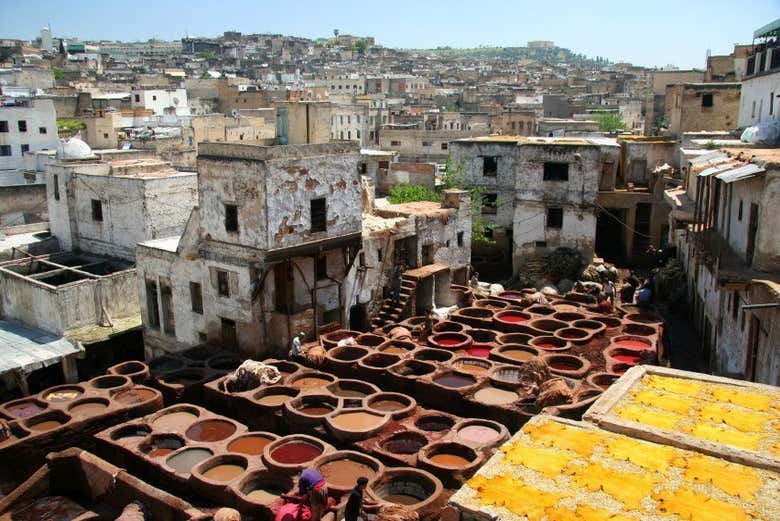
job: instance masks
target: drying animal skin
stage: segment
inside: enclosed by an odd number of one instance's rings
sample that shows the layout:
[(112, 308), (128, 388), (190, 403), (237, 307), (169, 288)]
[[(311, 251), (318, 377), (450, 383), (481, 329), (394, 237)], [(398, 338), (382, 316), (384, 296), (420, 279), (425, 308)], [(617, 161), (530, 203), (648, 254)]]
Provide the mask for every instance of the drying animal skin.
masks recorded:
[(652, 406), (680, 414), (684, 414), (690, 410), (697, 402), (695, 399), (677, 395), (666, 394), (653, 389), (645, 389), (641, 391), (631, 391), (634, 401), (642, 404)]
[(765, 425), (771, 418), (768, 414), (753, 412), (747, 412), (731, 407), (726, 407), (715, 404), (708, 404), (702, 408), (700, 417), (718, 423), (723, 423), (741, 431), (754, 432), (762, 431)]
[(769, 412), (771, 406), (777, 410), (780, 405), (777, 401), (777, 398), (774, 399), (770, 396), (747, 391), (742, 389), (738, 390), (719, 387), (714, 387), (710, 392), (714, 401), (722, 402), (726, 402), (756, 411), (765, 412)]
[(724, 502), (695, 492), (690, 487), (680, 487), (674, 491), (663, 489), (651, 497), (660, 503), (657, 509), (661, 512), (676, 515), (683, 519), (692, 519), (704, 521), (749, 521), (754, 518), (739, 506)]
[(503, 474), (490, 478), (477, 475), (468, 482), (469, 486), (476, 491), (478, 497), (483, 504), (502, 507), (519, 516), (526, 516), (529, 521), (540, 521), (544, 518), (546, 510), (556, 505), (569, 494), (560, 494), (542, 491), (528, 484), (522, 479)]
[(531, 438), (535, 443), (539, 443), (546, 446), (551, 446), (560, 449), (576, 451), (580, 456), (590, 457), (593, 453), (594, 448), (603, 438), (597, 434), (584, 431), (581, 429), (571, 428), (556, 422), (544, 422), (546, 423), (528, 425), (523, 429)]
[(648, 386), (655, 389), (686, 395), (692, 397), (696, 397), (701, 389), (703, 384), (689, 380), (678, 379), (656, 375), (651, 375), (641, 380)]
[(762, 437), (756, 434), (744, 433), (736, 430), (726, 429), (710, 423), (699, 423), (694, 426), (684, 429), (695, 437), (704, 439), (751, 450), (757, 450)]
[(757, 493), (761, 487), (762, 483), (754, 469), (720, 460), (699, 455), (694, 455), (680, 460), (685, 467), (685, 479), (694, 483), (709, 483), (730, 495), (739, 497), (747, 501), (754, 501)]
[(674, 430), (675, 426), (684, 418), (682, 416), (669, 412), (659, 413), (639, 405), (628, 404), (621, 407), (616, 410), (617, 415), (623, 418), (640, 423), (657, 427), (669, 430)]
[(608, 454), (614, 459), (619, 460), (628, 461), (645, 469), (661, 473), (665, 473), (678, 455), (672, 448), (660, 445), (650, 445), (644, 446), (641, 450), (637, 450), (637, 445), (634, 440), (625, 438), (613, 438), (608, 441), (606, 449)]
[(630, 517), (619, 514), (612, 514), (605, 510), (591, 507), (584, 505), (578, 505), (575, 511), (565, 508), (556, 508), (548, 510), (546, 520), (549, 521), (637, 521), (635, 517)]
[(595, 492), (601, 490), (610, 495), (625, 505), (628, 510), (640, 509), (642, 499), (651, 493), (656, 482), (651, 475), (644, 473), (633, 473), (619, 472), (599, 464), (590, 464), (583, 467), (572, 467), (574, 481), (580, 486)]
[(528, 445), (519, 443), (515, 443), (508, 447), (501, 448), (505, 453), (505, 458), (507, 462), (515, 465), (521, 465), (546, 475), (551, 478), (560, 474), (576, 456), (575, 454), (548, 448), (535, 447)]

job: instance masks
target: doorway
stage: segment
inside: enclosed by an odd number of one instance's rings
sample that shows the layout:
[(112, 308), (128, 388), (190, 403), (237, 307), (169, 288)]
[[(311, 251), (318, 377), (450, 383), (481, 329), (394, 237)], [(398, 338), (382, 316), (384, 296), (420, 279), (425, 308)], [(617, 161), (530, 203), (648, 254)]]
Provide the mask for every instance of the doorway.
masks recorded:
[(754, 203), (751, 203), (750, 208), (750, 212), (748, 226), (748, 231), (746, 255), (746, 261), (748, 265), (752, 264), (755, 248), (755, 240), (757, 232), (758, 212), (758, 205)]
[(610, 208), (611, 209), (600, 210), (597, 215), (595, 248), (598, 255), (609, 262), (617, 264), (623, 264), (625, 259), (625, 250), (624, 241), (625, 229), (621, 223), (625, 221), (626, 209)]

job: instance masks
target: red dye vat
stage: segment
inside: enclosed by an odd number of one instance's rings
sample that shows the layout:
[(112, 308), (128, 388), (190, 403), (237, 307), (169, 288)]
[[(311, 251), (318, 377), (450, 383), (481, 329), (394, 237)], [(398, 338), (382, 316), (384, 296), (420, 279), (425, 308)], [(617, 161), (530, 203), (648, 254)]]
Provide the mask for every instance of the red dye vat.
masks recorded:
[(518, 323), (527, 322), (529, 319), (525, 316), (513, 314), (505, 314), (500, 316), (500, 320), (511, 323)]
[(554, 350), (558, 348), (558, 346), (554, 344), (550, 343), (544, 343), (540, 344), (536, 344), (535, 346), (542, 349), (550, 350)]
[(615, 343), (615, 345), (622, 347), (634, 349), (646, 349), (648, 346), (648, 344), (644, 342), (636, 340), (631, 340), (625, 339), (627, 340), (620, 340)]
[(452, 338), (440, 338), (442, 339), (437, 339), (436, 342), (441, 345), (451, 347), (449, 346), (454, 346), (459, 344), (463, 341), (458, 339)]
[(282, 464), (292, 464), (292, 465), (304, 463), (312, 460), (321, 454), (321, 450), (313, 445), (303, 442), (293, 442), (282, 445), (271, 453), (271, 457), (276, 461)]
[(560, 335), (564, 338), (569, 339), (574, 339), (581, 338), (583, 335), (571, 332), (566, 332), (568, 333), (563, 333)]
[(490, 349), (479, 347), (474, 348), (470, 348), (466, 350), (467, 354), (474, 357), (484, 358), (488, 358), (490, 353)]
[(581, 364), (577, 364), (572, 362), (553, 362), (548, 365), (553, 369), (558, 370), (575, 371), (581, 368)]
[(624, 354), (618, 354), (611, 356), (616, 360), (623, 363), (634, 365), (641, 361), (641, 357), (636, 355)]

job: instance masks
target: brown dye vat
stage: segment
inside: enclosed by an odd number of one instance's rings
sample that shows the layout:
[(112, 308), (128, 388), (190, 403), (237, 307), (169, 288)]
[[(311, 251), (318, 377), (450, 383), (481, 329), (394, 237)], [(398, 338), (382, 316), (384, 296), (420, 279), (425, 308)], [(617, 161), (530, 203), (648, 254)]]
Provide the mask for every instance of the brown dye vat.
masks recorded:
[(403, 409), (409, 405), (396, 400), (388, 399), (383, 400), (378, 400), (371, 403), (370, 406), (373, 409), (384, 412), (391, 412)]
[(422, 416), (415, 421), (415, 426), (421, 430), (431, 432), (439, 432), (450, 429), (452, 428), (455, 422), (451, 417), (441, 415), (431, 414), (430, 415)]
[(330, 419), (332, 424), (346, 431), (367, 431), (378, 427), (387, 420), (385, 417), (362, 411), (340, 412)]
[(148, 378), (148, 367), (144, 363), (137, 361), (128, 361), (115, 365), (109, 369), (109, 373), (112, 374), (127, 376), (131, 378), (134, 382), (139, 383)]
[(454, 361), (452, 364), (453, 369), (463, 372), (478, 376), (486, 374), (492, 367), (492, 364), (482, 359), (466, 358), (461, 358)]
[(46, 431), (58, 428), (66, 422), (54, 419), (52, 420), (46, 420), (26, 426), (31, 430), (38, 431)]
[(360, 345), (365, 346), (374, 347), (378, 346), (386, 341), (386, 338), (381, 336), (369, 333), (364, 333), (366, 334), (362, 334), (356, 338), (356, 342)]
[(414, 352), (414, 359), (421, 361), (430, 361), (445, 362), (450, 360), (456, 355), (451, 351), (432, 348), (421, 348)]
[(464, 331), (465, 327), (463, 324), (446, 320), (438, 323), (434, 325), (432, 329), (434, 333), (447, 332), (460, 332)]
[(114, 400), (125, 405), (138, 404), (151, 400), (158, 395), (151, 389), (135, 388), (130, 390), (120, 391), (113, 396)]
[(556, 310), (550, 307), (541, 305), (535, 305), (526, 309), (527, 312), (538, 315), (552, 315)]
[(111, 440), (117, 440), (129, 438), (143, 438), (149, 435), (152, 431), (146, 425), (128, 425), (120, 428), (112, 432), (111, 435)]
[(380, 447), (387, 452), (394, 454), (416, 454), (423, 447), (428, 444), (428, 440), (423, 434), (409, 431), (394, 434), (380, 443)]
[(4, 409), (11, 417), (20, 419), (27, 418), (38, 414), (44, 411), (49, 406), (46, 404), (40, 403), (34, 400), (27, 400), (4, 405)]
[(568, 322), (573, 322), (573, 321), (585, 319), (584, 315), (579, 313), (567, 311), (560, 311), (553, 314), (553, 318), (561, 321)]
[(231, 436), (237, 429), (236, 425), (231, 422), (223, 420), (205, 420), (194, 424), (188, 428), (185, 434), (190, 440), (205, 442), (214, 442), (223, 440)]
[(271, 452), (271, 458), (281, 464), (288, 465), (298, 465), (312, 460), (322, 454), (322, 449), (309, 443), (297, 441), (283, 444)]
[(568, 340), (574, 340), (583, 339), (589, 336), (589, 334), (587, 331), (577, 328), (573, 327), (569, 327), (556, 331), (555, 335)]
[(446, 373), (436, 378), (432, 381), (440, 386), (452, 389), (457, 389), (467, 387), (475, 384), (476, 380), (474, 377), (452, 373)]
[(376, 476), (376, 469), (365, 463), (346, 458), (344, 459), (338, 459), (327, 462), (319, 466), (318, 469), (329, 485), (333, 485), (339, 488), (347, 489), (354, 486), (358, 478), (365, 477), (371, 480)]
[(394, 354), (403, 355), (409, 352), (411, 350), (400, 347), (392, 345), (388, 346), (388, 347), (381, 349), (381, 352), (390, 354)]
[(299, 389), (284, 387), (267, 387), (266, 389), (262, 390), (255, 395), (254, 399), (258, 404), (270, 407), (277, 407), (283, 405), (294, 398), (300, 393)]
[(533, 338), (530, 334), (522, 333), (506, 333), (508, 334), (496, 335), (496, 342), (501, 345), (512, 344), (527, 344), (530, 339)]
[(471, 463), (469, 460), (462, 456), (456, 454), (440, 453), (429, 457), (429, 460), (437, 465), (452, 468), (460, 468), (467, 466)]
[(156, 448), (158, 449), (154, 449), (148, 453), (147, 452), (147, 456), (152, 457), (161, 457), (169, 454), (175, 451), (173, 450), (175, 449), (167, 448)]
[(536, 354), (532, 352), (527, 350), (517, 349), (507, 349), (499, 352), (504, 356), (519, 362), (526, 362), (537, 356)]
[(305, 414), (319, 416), (323, 416), (332, 412), (335, 408), (329, 405), (324, 404), (317, 406), (310, 406), (296, 409)]
[(378, 388), (365, 382), (358, 380), (352, 380), (339, 379), (327, 386), (327, 390), (337, 397), (346, 398), (363, 398), (378, 391)]
[(552, 336), (542, 336), (534, 338), (530, 341), (531, 345), (543, 351), (561, 351), (568, 350), (570, 346), (569, 342), (565, 340)]
[(257, 455), (262, 455), (265, 448), (275, 437), (259, 435), (247, 435), (236, 439), (230, 442), (227, 447), (228, 451), (252, 456)]
[(301, 366), (294, 363), (287, 361), (282, 360), (278, 361), (275, 361), (268, 364), (277, 368), (283, 378), (292, 374), (301, 369)]
[(359, 363), (371, 368), (386, 368), (398, 362), (401, 359), (396, 355), (380, 353), (375, 353), (363, 358)]
[(263, 488), (254, 489), (244, 495), (251, 500), (260, 503), (267, 504), (279, 499), (281, 495), (286, 494), (288, 490), (283, 490), (280, 488), (276, 488), (272, 485), (268, 485)]
[(88, 382), (93, 387), (99, 389), (111, 389), (120, 387), (124, 385), (130, 385), (130, 379), (124, 376), (109, 375), (94, 378)]
[(507, 405), (518, 401), (520, 398), (516, 392), (497, 388), (491, 386), (487, 386), (477, 391), (474, 395), (474, 399), (479, 402), (489, 405)]
[(51, 402), (63, 402), (72, 400), (83, 394), (83, 389), (75, 386), (68, 386), (51, 390), (44, 395), (44, 400)]
[(585, 379), (588, 383), (603, 390), (605, 390), (610, 386), (618, 379), (620, 375), (612, 373), (602, 372), (600, 373), (595, 373), (590, 375)]
[(108, 402), (100, 400), (86, 400), (84, 401), (75, 403), (68, 410), (69, 414), (84, 416), (91, 416), (99, 414), (105, 411), (108, 407)]
[(627, 335), (650, 336), (657, 334), (657, 332), (654, 327), (642, 324), (626, 323), (622, 329), (622, 333)]
[(184, 446), (184, 442), (177, 437), (171, 436), (158, 436), (153, 438), (150, 442), (144, 444), (140, 449), (141, 451), (146, 453), (150, 457), (158, 457), (165, 456)]
[(303, 389), (311, 389), (325, 386), (331, 383), (334, 380), (325, 377), (319, 376), (304, 376), (293, 381), (291, 385), (296, 388)]
[(210, 468), (201, 474), (203, 477), (216, 482), (227, 482), (232, 480), (244, 473), (247, 468), (238, 464), (221, 464)]
[(653, 324), (657, 325), (662, 323), (663, 321), (661, 318), (653, 314), (635, 313), (630, 313), (623, 317), (625, 321), (635, 322), (643, 324)]
[(545, 332), (552, 333), (560, 329), (568, 327), (568, 323), (549, 318), (542, 318), (531, 321), (528, 325), (533, 328)]
[(623, 322), (619, 319), (614, 317), (609, 317), (597, 316), (592, 319), (603, 324), (608, 328), (617, 328), (621, 326)]
[(191, 368), (170, 373), (161, 378), (163, 382), (169, 385), (178, 385), (184, 387), (190, 386), (198, 383), (204, 380), (207, 376), (204, 370)]
[(196, 413), (184, 410), (177, 410), (179, 411), (170, 412), (160, 416), (153, 420), (152, 424), (157, 430), (166, 431), (178, 431), (189, 425), (199, 417)]
[(336, 360), (349, 362), (357, 360), (368, 354), (368, 350), (364, 348), (356, 346), (345, 346), (334, 348), (329, 355)]
[(188, 448), (169, 457), (166, 461), (167, 465), (179, 473), (189, 473), (193, 467), (213, 455), (211, 450), (203, 448)]

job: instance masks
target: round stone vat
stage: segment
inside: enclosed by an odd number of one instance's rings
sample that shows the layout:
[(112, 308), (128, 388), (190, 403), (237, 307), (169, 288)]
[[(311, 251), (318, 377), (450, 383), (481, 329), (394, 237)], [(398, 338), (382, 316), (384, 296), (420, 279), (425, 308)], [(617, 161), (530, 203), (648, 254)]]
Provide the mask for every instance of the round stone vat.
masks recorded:
[(176, 386), (187, 387), (199, 384), (208, 378), (209, 374), (202, 368), (190, 367), (181, 370), (169, 372), (161, 376), (160, 375), (160, 380), (166, 384), (172, 386)]
[(624, 374), (627, 371), (635, 365), (627, 363), (616, 361), (612, 359), (607, 359), (607, 371), (620, 375)]
[(573, 322), (579, 320), (585, 319), (585, 315), (577, 312), (571, 311), (558, 311), (551, 316), (555, 319), (566, 322)]
[(185, 442), (180, 436), (172, 434), (155, 434), (143, 441), (139, 446), (139, 450), (148, 457), (152, 458), (165, 457), (184, 446)]
[(146, 387), (135, 386), (135, 387), (128, 389), (121, 389), (113, 393), (112, 396), (113, 400), (121, 404), (128, 406), (136, 405), (153, 401), (158, 399), (162, 404), (162, 396), (160, 392), (154, 389)]
[(428, 438), (420, 433), (412, 431), (402, 431), (393, 434), (387, 437), (378, 443), (380, 449), (388, 453), (396, 455), (413, 455), (418, 453), (421, 448), (428, 444)]
[(643, 324), (660, 325), (663, 323), (663, 319), (659, 316), (653, 313), (629, 313), (622, 318), (627, 321)]
[(81, 385), (61, 385), (59, 386), (52, 387), (41, 392), (39, 396), (45, 402), (59, 403), (66, 402), (73, 400), (84, 394), (85, 390)]
[(446, 362), (455, 357), (455, 354), (451, 351), (433, 348), (418, 348), (413, 355), (414, 359), (419, 361), (442, 362)]
[(262, 406), (271, 409), (280, 409), (287, 402), (291, 400), (300, 394), (300, 389), (288, 386), (274, 385), (263, 388), (252, 396), (252, 400)]
[(639, 350), (652, 349), (653, 344), (650, 340), (644, 337), (632, 335), (622, 335), (611, 338), (611, 345), (613, 346), (628, 349)]
[(520, 400), (520, 396), (514, 390), (506, 389), (499, 387), (495, 387), (491, 385), (485, 385), (476, 391), (473, 395), (473, 400), (482, 404), (496, 406), (503, 406), (512, 404)]
[(574, 327), (567, 327), (556, 331), (555, 330), (554, 336), (573, 343), (578, 344), (588, 343), (592, 337), (592, 333), (587, 330)]
[(435, 348), (451, 350), (451, 351), (464, 350), (469, 348), (473, 342), (473, 340), (468, 334), (457, 332), (447, 332), (443, 333), (437, 333), (429, 336), (427, 340), (430, 345)]
[(572, 378), (583, 378), (590, 368), (590, 362), (581, 357), (569, 354), (559, 354), (550, 354), (542, 355), (542, 359), (547, 363), (551, 373)]
[(586, 378), (586, 382), (593, 386), (603, 390), (605, 390), (611, 386), (620, 376), (620, 375), (614, 373), (602, 372), (594, 373), (590, 375)]
[(185, 436), (189, 439), (196, 442), (216, 442), (224, 440), (233, 435), (237, 430), (237, 424), (231, 421), (220, 419), (208, 419), (192, 424), (185, 432)]
[(122, 426), (112, 431), (110, 436), (113, 441), (146, 438), (151, 432), (151, 428), (143, 424), (131, 424)]
[(399, 326), (395, 326), (390, 329), (387, 336), (391, 339), (407, 339), (407, 340), (412, 338), (412, 334), (411, 330), (405, 327)]
[(320, 341), (323, 347), (327, 350), (337, 347), (339, 341), (344, 340), (351, 337), (356, 338), (361, 335), (361, 332), (342, 329), (340, 329), (321, 336)]
[(656, 335), (657, 331), (655, 327), (648, 325), (628, 322), (623, 325), (621, 329), (621, 332), (626, 335), (643, 336), (649, 336)]
[(247, 455), (248, 456), (261, 456), (266, 446), (279, 437), (272, 433), (258, 431), (248, 433), (235, 438), (228, 443), (227, 448), (229, 452)]
[(333, 382), (336, 378), (331, 374), (315, 371), (304, 371), (292, 378), (289, 385), (295, 388), (303, 390), (309, 390), (324, 387)]
[(378, 387), (372, 384), (360, 380), (346, 379), (337, 379), (326, 387), (327, 390), (334, 395), (341, 398), (352, 399), (361, 399), (379, 391)]
[(491, 353), (490, 358), (499, 362), (517, 365), (526, 363), (533, 358), (539, 356), (540, 352), (538, 349), (526, 345), (518, 344), (504, 344), (494, 349)]
[(489, 358), (490, 352), (496, 344), (488, 343), (480, 343), (474, 342), (470, 348), (466, 349), (466, 353), (468, 356), (485, 359)]
[(455, 442), (435, 442), (422, 449), (419, 454), (418, 461), (422, 467), (442, 476), (451, 483), (456, 482), (452, 474), (463, 476), (470, 474), (482, 464), (484, 457), (473, 448), (467, 445)]
[(396, 364), (400, 361), (400, 357), (396, 355), (384, 353), (372, 353), (358, 361), (359, 366), (368, 370), (370, 374), (375, 374), (380, 373)]
[(132, 385), (132, 381), (127, 376), (111, 375), (103, 375), (89, 380), (88, 383), (91, 387), (98, 389), (115, 389), (123, 387), (129, 387)]
[(433, 333), (456, 332), (462, 332), (466, 330), (467, 326), (461, 323), (447, 320), (443, 320), (435, 324), (432, 328)]
[(549, 306), (537, 304), (526, 308), (526, 311), (533, 314), (545, 316), (554, 314), (556, 311), (555, 309)]
[(415, 426), (422, 431), (433, 432), (439, 432), (451, 429), (455, 423), (455, 421), (451, 416), (440, 413), (428, 413), (430, 414), (425, 414), (416, 419)]
[(263, 460), (269, 468), (288, 473), (295, 473), (309, 466), (311, 462), (321, 455), (330, 451), (330, 446), (318, 439), (313, 437), (299, 434), (295, 434), (282, 437), (272, 442), (265, 447), (263, 454)]
[(211, 369), (219, 371), (233, 371), (242, 363), (241, 359), (232, 355), (217, 355), (206, 360), (206, 366)]
[(365, 333), (360, 335), (356, 339), (357, 343), (362, 346), (375, 347), (385, 342), (388, 339), (382, 336), (370, 333)]
[(478, 448), (497, 446), (509, 437), (509, 433), (505, 426), (495, 421), (480, 419), (469, 419), (460, 421), (454, 428), (455, 434), (455, 439), (461, 443)]
[(579, 320), (572, 321), (572, 326), (585, 330), (589, 332), (594, 336), (603, 333), (606, 328), (605, 324), (596, 320), (588, 319), (583, 319)]
[(614, 345), (607, 348), (604, 353), (608, 362), (623, 364), (629, 367), (639, 364), (649, 359), (648, 351), (639, 349), (620, 347)]
[(25, 419), (42, 413), (49, 407), (48, 403), (36, 398), (25, 398), (5, 403), (1, 410), (10, 417), (16, 419)]
[(183, 405), (179, 405), (165, 409), (152, 418), (150, 423), (153, 428), (158, 431), (169, 432), (183, 432), (200, 417), (200, 411), (194, 407)]
[(498, 334), (496, 331), (488, 329), (473, 328), (468, 331), (468, 335), (472, 338), (475, 343), (482, 343), (484, 344), (497, 342), (496, 341)]
[(614, 332), (618, 328), (620, 328), (623, 322), (619, 318), (606, 316), (595, 316), (591, 319), (600, 322), (605, 325), (606, 329), (610, 330)]
[(149, 365), (150, 370), (156, 375), (178, 370), (184, 368), (186, 364), (185, 360), (178, 358), (165, 355), (152, 360)]
[(376, 348), (381, 353), (398, 355), (399, 356), (403, 356), (408, 354), (418, 346), (412, 341), (397, 340), (389, 340)]
[(553, 333), (558, 330), (568, 327), (568, 323), (558, 320), (550, 318), (540, 318), (529, 322), (529, 326), (539, 331), (549, 333)]
[(237, 494), (240, 499), (246, 506), (250, 510), (259, 506), (269, 508), (283, 504), (282, 496), (292, 492), (294, 486), (293, 477), (282, 473), (262, 469), (247, 473), (238, 483), (235, 487)]
[(548, 352), (565, 351), (570, 349), (571, 345), (568, 341), (552, 336), (541, 336), (531, 339), (530, 342), (531, 346), (536, 348), (543, 352)]
[(52, 411), (45, 412), (27, 419), (23, 421), (23, 427), (32, 432), (42, 432), (49, 431), (60, 428), (66, 424), (71, 420), (70, 416), (61, 411), (52, 410)]
[(345, 409), (337, 411), (325, 418), (325, 426), (334, 438), (340, 442), (345, 442), (361, 440), (371, 436), (380, 431), (390, 421), (390, 415), (385, 413), (366, 408), (357, 408), (355, 409)]
[(342, 450), (321, 456), (313, 463), (313, 467), (321, 473), (327, 483), (329, 491), (340, 495), (350, 492), (354, 487), (358, 478), (363, 477), (372, 482), (384, 469), (384, 465), (377, 459), (359, 452), (347, 450)]
[(497, 297), (513, 301), (518, 302), (522, 301), (526, 295), (520, 291), (515, 291), (507, 290), (509, 291), (504, 291), (497, 294)]
[(96, 416), (104, 413), (108, 408), (110, 403), (108, 399), (102, 398), (88, 398), (75, 401), (69, 405), (67, 411), (72, 416), (82, 418)]
[(496, 336), (496, 343), (501, 344), (527, 344), (533, 336), (529, 334), (525, 333), (507, 333), (505, 334), (500, 334)]
[(412, 316), (405, 319), (399, 323), (399, 325), (411, 331), (415, 328), (424, 324), (426, 320), (426, 316)]
[(388, 392), (380, 392), (372, 395), (367, 398), (365, 404), (367, 408), (384, 414), (390, 414), (393, 419), (400, 419), (410, 415), (416, 409), (417, 404), (415, 399), (405, 394)]
[(488, 375), (489, 379), (495, 387), (513, 389), (520, 385), (523, 372), (520, 368), (508, 365), (503, 365), (493, 369)]
[(450, 365), (455, 371), (478, 376), (485, 375), (493, 368), (493, 364), (483, 358), (477, 357), (458, 357), (452, 361)]
[(293, 362), (282, 360), (276, 361), (270, 362), (267, 364), (277, 368), (283, 378), (291, 375), (301, 370), (302, 366)]
[(495, 313), (492, 308), (484, 307), (479, 307), (473, 306), (458, 309), (453, 312), (453, 315), (461, 317), (476, 319), (487, 321), (491, 321)]
[(433, 383), (438, 386), (450, 390), (459, 390), (468, 388), (477, 384), (477, 379), (475, 376), (468, 374), (464, 374), (456, 372), (445, 372), (433, 378)]
[(369, 349), (365, 347), (355, 346), (344, 346), (337, 347), (325, 353), (325, 365), (335, 371), (345, 371), (350, 369), (355, 363), (358, 360), (369, 354)]
[(520, 330), (520, 326), (524, 326), (531, 321), (532, 316), (526, 312), (512, 309), (510, 310), (506, 310), (498, 311), (493, 318), (493, 321), (496, 328), (503, 332), (512, 332)]
[(149, 379), (151, 373), (149, 368), (145, 363), (138, 361), (127, 361), (110, 367), (107, 372), (110, 375), (116, 375), (129, 377), (134, 383), (139, 384)]
[(213, 451), (207, 448), (201, 447), (186, 447), (169, 455), (164, 463), (175, 472), (181, 474), (189, 474), (194, 466), (213, 455)]
[(324, 417), (336, 410), (339, 404), (339, 399), (331, 395), (312, 395), (311, 394), (301, 396), (287, 402), (284, 406), (284, 416), (287, 424), (294, 429), (312, 427), (320, 425)]
[(422, 512), (440, 502), (443, 489), (442, 483), (433, 475), (423, 470), (405, 467), (400, 468), (386, 469), (373, 483), (369, 484), (368, 493), (379, 502), (401, 505), (418, 512)]
[(221, 486), (237, 479), (245, 473), (248, 466), (248, 461), (245, 456), (237, 454), (219, 454), (203, 461), (195, 466), (191, 471), (196, 480), (200, 480), (210, 484), (212, 483)]
[(473, 301), (473, 307), (481, 307), (491, 309), (496, 311), (507, 308), (510, 304), (507, 302), (502, 300), (490, 298), (485, 298)]

